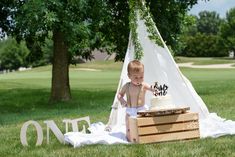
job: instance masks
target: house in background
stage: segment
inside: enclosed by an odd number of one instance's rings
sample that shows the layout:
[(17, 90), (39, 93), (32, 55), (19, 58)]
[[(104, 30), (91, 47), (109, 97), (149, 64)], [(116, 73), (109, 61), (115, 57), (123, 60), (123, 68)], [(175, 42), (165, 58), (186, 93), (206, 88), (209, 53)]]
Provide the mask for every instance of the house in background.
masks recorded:
[(94, 61), (100, 61), (113, 60), (115, 59), (116, 53), (109, 54), (106, 52), (102, 52), (98, 50), (94, 50), (92, 53), (92, 58), (91, 60), (82, 58), (80, 57), (76, 57), (74, 58), (74, 62), (79, 63), (77, 64), (81, 63), (84, 63)]
[(110, 60), (114, 60), (116, 55), (115, 53), (109, 54), (107, 52), (103, 52), (96, 50), (92, 52), (92, 54), (94, 58), (93, 60), (99, 61)]

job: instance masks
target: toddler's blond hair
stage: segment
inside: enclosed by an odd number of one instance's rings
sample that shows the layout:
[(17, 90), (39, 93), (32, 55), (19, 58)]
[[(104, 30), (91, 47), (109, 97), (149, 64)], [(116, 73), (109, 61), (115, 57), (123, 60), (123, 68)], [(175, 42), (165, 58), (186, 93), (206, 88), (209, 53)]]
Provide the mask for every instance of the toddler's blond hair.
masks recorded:
[(129, 62), (127, 70), (128, 72), (128, 74), (135, 73), (144, 72), (144, 66), (141, 62), (137, 60), (132, 60), (134, 61)]

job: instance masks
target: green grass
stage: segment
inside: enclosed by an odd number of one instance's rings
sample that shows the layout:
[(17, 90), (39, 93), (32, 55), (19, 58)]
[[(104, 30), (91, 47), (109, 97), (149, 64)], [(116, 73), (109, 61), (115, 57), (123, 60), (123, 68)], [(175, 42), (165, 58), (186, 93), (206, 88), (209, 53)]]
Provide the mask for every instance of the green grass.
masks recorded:
[(235, 59), (224, 57), (225, 58), (219, 57), (213, 57), (215, 58), (207, 57), (209, 58), (203, 57), (175, 57), (176, 62), (179, 63), (193, 62), (193, 65), (203, 65), (218, 64), (226, 64), (231, 63), (235, 65)]
[[(85, 116), (90, 116), (91, 122), (101, 121), (107, 123), (112, 103), (116, 90), (120, 75), (121, 63), (115, 63), (110, 62), (104, 62), (81, 64), (75, 66), (71, 66), (70, 73), (70, 78), (71, 90), (73, 99), (69, 102), (53, 103), (48, 102), (50, 94), (51, 66), (37, 68), (27, 71), (4, 74), (0, 75), (0, 156), (20, 156), (25, 157), (40, 156), (100, 156), (175, 156), (181, 157), (202, 156), (235, 156), (235, 136), (225, 136), (214, 139), (209, 138), (197, 140), (172, 142), (149, 144), (140, 144), (126, 145), (122, 144), (114, 145), (96, 145), (81, 147), (75, 149), (68, 145), (60, 144), (55, 137), (51, 134), (50, 144), (46, 145), (46, 127), (43, 120), (54, 120), (60, 129), (64, 132), (65, 127), (61, 120), (68, 118), (77, 118)], [(211, 112), (216, 112), (220, 116), (229, 119), (235, 120), (235, 99), (234, 95), (235, 87), (235, 69), (198, 69), (182, 68), (182, 72), (190, 79), (196, 90), (203, 99)], [(37, 120), (43, 128), (44, 134), (43, 145), (38, 147), (34, 146), (35, 140), (35, 133), (33, 128), (29, 128), (27, 137), (30, 147), (23, 147), (20, 142), (20, 130), (24, 122), (30, 120)], [(98, 69), (102, 71), (83, 71), (78, 68), (87, 68)]]
[(110, 60), (105, 62), (101, 61), (96, 61), (94, 64), (94, 61), (83, 64), (72, 65), (71, 68), (89, 68), (93, 69), (106, 70), (121, 70), (122, 66), (122, 62), (113, 62), (113, 60)]

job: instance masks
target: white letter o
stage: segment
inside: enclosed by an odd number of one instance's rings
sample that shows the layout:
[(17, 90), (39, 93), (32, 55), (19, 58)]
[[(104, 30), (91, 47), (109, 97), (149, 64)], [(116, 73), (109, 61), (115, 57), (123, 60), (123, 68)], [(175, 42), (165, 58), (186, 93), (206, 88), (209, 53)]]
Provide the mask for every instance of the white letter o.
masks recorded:
[(28, 146), (27, 139), (26, 135), (28, 126), (31, 124), (33, 124), (35, 126), (37, 133), (37, 141), (36, 146), (41, 145), (43, 140), (43, 132), (41, 127), (39, 123), (35, 121), (31, 121), (33, 120), (29, 121), (28, 121), (24, 123), (21, 129), (20, 137), (22, 145), (24, 146)]

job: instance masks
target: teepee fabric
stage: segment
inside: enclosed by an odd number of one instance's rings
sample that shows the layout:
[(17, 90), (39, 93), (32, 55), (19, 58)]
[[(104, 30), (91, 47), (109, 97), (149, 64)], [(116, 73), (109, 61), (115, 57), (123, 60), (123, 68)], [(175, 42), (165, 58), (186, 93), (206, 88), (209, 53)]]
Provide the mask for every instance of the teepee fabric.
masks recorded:
[[(192, 112), (196, 112), (199, 113), (200, 131), (200, 137), (217, 137), (222, 135), (231, 134), (235, 134), (235, 122), (230, 120), (226, 120), (221, 118), (214, 113), (209, 113), (209, 112), (204, 102), (196, 92), (189, 80), (183, 75), (174, 60), (170, 52), (161, 37), (161, 36), (156, 27), (155, 27), (162, 42), (164, 47), (158, 45), (147, 36), (149, 36), (144, 20), (140, 19), (138, 15), (137, 20), (138, 25), (137, 32), (139, 40), (144, 52), (144, 56), (141, 58), (141, 62), (144, 64), (145, 69), (144, 80), (149, 84), (153, 85), (156, 80), (160, 84), (167, 84), (169, 88), (168, 92), (171, 96), (174, 104), (177, 107), (184, 106), (188, 106)], [(113, 103), (109, 121), (107, 126), (114, 129), (119, 128), (125, 124), (125, 110), (121, 106), (117, 99), (117, 95), (120, 89), (126, 82), (130, 81), (127, 76), (127, 66), (130, 61), (134, 60), (135, 52), (133, 44), (130, 36), (128, 47), (125, 58), (117, 91)], [(148, 92), (146, 96), (146, 102), (149, 106), (152, 94)]]

